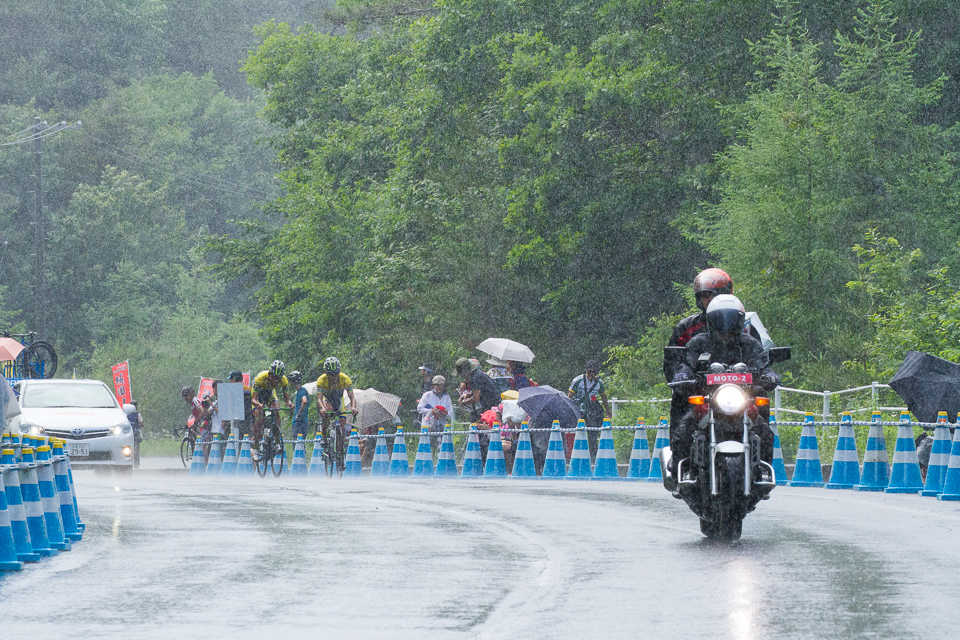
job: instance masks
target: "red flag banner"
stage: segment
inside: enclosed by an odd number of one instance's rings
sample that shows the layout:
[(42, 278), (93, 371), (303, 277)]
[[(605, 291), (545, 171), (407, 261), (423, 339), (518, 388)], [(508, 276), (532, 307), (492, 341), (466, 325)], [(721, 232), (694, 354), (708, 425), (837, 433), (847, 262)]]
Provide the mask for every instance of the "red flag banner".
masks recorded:
[(203, 400), (205, 397), (213, 395), (213, 388), (212, 384), (214, 379), (212, 378), (201, 378), (199, 387), (197, 397)]
[(116, 397), (121, 404), (132, 403), (132, 396), (128, 366), (128, 362), (125, 361), (112, 366), (112, 373)]

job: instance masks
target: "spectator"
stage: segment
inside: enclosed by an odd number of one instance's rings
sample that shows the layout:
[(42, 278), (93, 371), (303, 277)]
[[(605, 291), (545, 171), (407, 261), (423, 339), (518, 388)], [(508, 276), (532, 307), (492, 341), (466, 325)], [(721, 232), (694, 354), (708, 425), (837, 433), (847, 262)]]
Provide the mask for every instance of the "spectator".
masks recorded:
[(459, 392), (459, 406), (470, 412), (470, 421), (477, 424), (485, 411), (499, 404), (500, 398), (500, 392), (494, 382), (483, 372), (479, 368), (479, 363), (476, 359), (459, 358), (456, 363), (456, 372), (461, 381)]
[(507, 361), (507, 365), (506, 370), (511, 379), (511, 388), (517, 391), (532, 386), (538, 386), (526, 376), (525, 363), (514, 361)]
[(609, 411), (604, 383), (597, 377), (599, 366), (595, 360), (589, 360), (585, 366), (585, 372), (573, 380), (568, 391), (568, 396), (578, 404), (587, 429), (591, 462), (595, 461), (598, 446), (599, 432), (604, 417), (609, 415)]
[(486, 373), (490, 378), (504, 377), (508, 376), (506, 362), (495, 357), (492, 356), (485, 361), (492, 366)]
[(433, 384), (432, 380), (435, 375), (435, 371), (433, 365), (425, 363), (418, 368), (422, 376), (420, 391), (421, 396), (431, 390)]
[[(446, 390), (446, 380), (443, 376), (437, 375), (431, 379), (431, 388), (422, 394), (417, 406), (417, 411), (421, 418), (421, 426), (426, 427), (432, 433), (441, 433), (446, 423), (451, 419), (453, 411), (452, 402), (449, 394)], [(434, 451), (437, 451), (438, 440), (437, 436), (431, 436), (431, 442)]]
[(141, 414), (138, 409), (138, 402), (131, 400), (131, 404), (135, 407), (136, 410), (127, 415), (129, 421), (133, 430), (134, 436), (134, 468), (139, 468), (140, 464), (140, 444), (143, 439), (142, 431), (143, 427), (143, 419)]

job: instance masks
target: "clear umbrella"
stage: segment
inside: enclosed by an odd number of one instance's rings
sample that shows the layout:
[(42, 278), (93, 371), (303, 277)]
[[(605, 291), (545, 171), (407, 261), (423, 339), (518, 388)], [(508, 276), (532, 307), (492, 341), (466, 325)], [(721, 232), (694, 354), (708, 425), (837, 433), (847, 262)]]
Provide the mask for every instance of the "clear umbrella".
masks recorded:
[(477, 349), (482, 352), (500, 359), (504, 361), (510, 360), (520, 362), (531, 363), (535, 356), (530, 348), (518, 342), (504, 338), (491, 337), (478, 344)]
[(355, 390), (356, 407), (358, 414), (352, 422), (359, 429), (375, 426), (383, 423), (392, 421), (396, 416), (400, 405), (400, 397), (395, 395), (371, 388)]

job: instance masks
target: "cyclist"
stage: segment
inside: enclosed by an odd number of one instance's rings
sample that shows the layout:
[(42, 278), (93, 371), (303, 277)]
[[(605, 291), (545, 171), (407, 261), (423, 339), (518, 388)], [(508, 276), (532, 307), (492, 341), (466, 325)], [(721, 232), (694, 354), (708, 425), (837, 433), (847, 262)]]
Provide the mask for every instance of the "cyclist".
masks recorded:
[[(325, 440), (328, 436), (330, 417), (327, 412), (338, 412), (341, 410), (343, 391), (347, 392), (355, 416), (356, 412), (356, 403), (351, 379), (341, 372), (341, 362), (335, 357), (327, 357), (323, 364), (323, 374), (317, 379), (317, 404), (321, 415), (322, 435)], [(348, 434), (346, 427), (346, 416), (340, 416), (340, 428), (344, 435), (344, 441)]]
[(293, 409), (293, 404), (289, 398), (287, 390), (289, 382), (285, 374), (285, 364), (280, 360), (274, 360), (268, 369), (261, 372), (256, 376), (253, 382), (251, 399), (254, 410), (254, 420), (252, 448), (258, 452), (262, 432), (264, 416), (264, 407), (278, 408), (277, 389), (281, 392), (287, 408)]
[[(204, 443), (209, 442), (211, 438), (210, 419), (212, 412), (212, 407), (208, 401), (199, 399), (196, 394), (196, 390), (192, 386), (186, 385), (181, 390), (181, 395), (186, 402), (191, 406), (191, 414), (187, 425), (194, 437)], [(209, 446), (204, 446), (204, 453), (205, 461), (209, 454)]]
[(306, 439), (309, 425), (308, 418), (309, 403), (308, 392), (302, 385), (302, 373), (299, 371), (294, 371), (287, 377), (295, 392), (294, 409), (294, 414), (292, 422), (292, 434), (295, 442), (298, 435)]

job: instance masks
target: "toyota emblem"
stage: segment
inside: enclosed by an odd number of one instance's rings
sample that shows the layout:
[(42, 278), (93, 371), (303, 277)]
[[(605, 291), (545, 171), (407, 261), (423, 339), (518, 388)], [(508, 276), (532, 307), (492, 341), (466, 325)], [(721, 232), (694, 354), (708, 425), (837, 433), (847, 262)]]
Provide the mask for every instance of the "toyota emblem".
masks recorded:
[(79, 437), (79, 436), (83, 435), (83, 429), (81, 428), (76, 428), (72, 430), (72, 434)]

